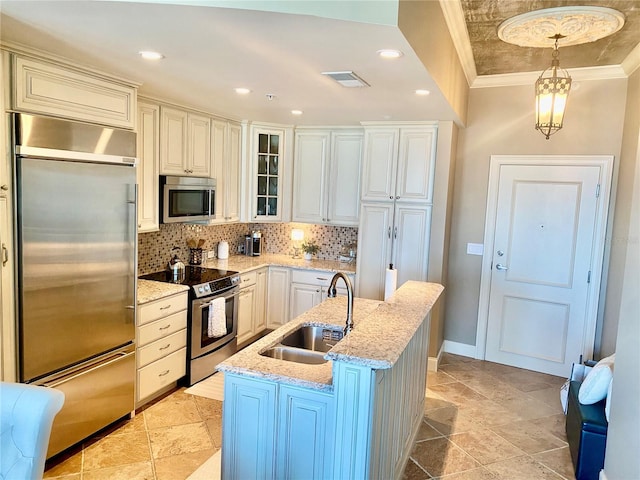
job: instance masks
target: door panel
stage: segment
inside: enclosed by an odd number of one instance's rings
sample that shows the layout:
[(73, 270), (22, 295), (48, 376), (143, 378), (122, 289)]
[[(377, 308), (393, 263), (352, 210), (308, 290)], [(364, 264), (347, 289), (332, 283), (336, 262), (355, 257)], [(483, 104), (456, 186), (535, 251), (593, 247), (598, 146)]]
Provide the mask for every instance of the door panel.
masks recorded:
[(502, 165), (499, 172), (494, 247), (490, 289), (486, 351), (486, 359), (492, 361), (562, 376), (568, 375), (572, 362), (577, 362), (583, 353), (589, 288), (588, 283), (592, 262), (598, 205), (597, 190), (601, 175), (601, 166)]

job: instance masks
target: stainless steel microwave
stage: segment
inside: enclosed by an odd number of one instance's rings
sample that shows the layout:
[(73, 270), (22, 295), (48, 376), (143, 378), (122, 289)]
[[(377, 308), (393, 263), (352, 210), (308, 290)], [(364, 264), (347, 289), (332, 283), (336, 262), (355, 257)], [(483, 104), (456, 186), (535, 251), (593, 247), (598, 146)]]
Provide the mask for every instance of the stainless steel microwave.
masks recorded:
[(160, 215), (163, 223), (205, 223), (215, 218), (215, 196), (216, 180), (211, 178), (195, 177), (160, 176), (161, 196)]

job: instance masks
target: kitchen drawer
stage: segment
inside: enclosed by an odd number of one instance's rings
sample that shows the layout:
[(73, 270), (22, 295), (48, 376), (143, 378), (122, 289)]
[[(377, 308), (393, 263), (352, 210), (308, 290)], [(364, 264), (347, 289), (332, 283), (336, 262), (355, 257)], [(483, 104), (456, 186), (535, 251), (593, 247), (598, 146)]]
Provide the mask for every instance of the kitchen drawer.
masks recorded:
[(257, 280), (257, 273), (254, 269), (254, 271), (252, 271), (241, 274), (240, 279), (240, 288), (244, 288), (253, 285), (255, 285)]
[[(335, 273), (330, 271), (312, 270), (304, 270), (292, 269), (291, 283), (301, 283), (328, 287)], [(337, 287), (344, 287), (344, 282), (340, 279), (337, 283)], [(354, 274), (347, 274), (353, 284), (354, 281)]]
[(183, 310), (174, 314), (145, 325), (138, 327), (138, 348), (169, 335), (187, 327), (187, 311)]
[(187, 310), (187, 292), (184, 292), (159, 299), (139, 306), (138, 311), (138, 325), (143, 325), (147, 323), (183, 310)]
[(187, 331), (185, 327), (183, 329), (175, 333), (162, 338), (137, 350), (137, 364), (138, 368), (142, 367), (149, 364), (154, 361), (159, 359), (180, 349), (186, 347), (187, 337)]
[(138, 382), (137, 401), (140, 401), (183, 377), (186, 373), (186, 347), (175, 352), (142, 368), (138, 370)]

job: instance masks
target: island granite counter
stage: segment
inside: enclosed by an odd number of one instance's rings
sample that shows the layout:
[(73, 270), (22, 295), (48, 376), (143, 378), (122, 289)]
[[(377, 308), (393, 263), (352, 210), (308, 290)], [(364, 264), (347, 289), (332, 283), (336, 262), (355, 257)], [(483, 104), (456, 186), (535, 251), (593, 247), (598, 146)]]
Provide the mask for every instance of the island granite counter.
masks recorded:
[(222, 474), (224, 479), (255, 478), (317, 478), (388, 479), (401, 477), (423, 414), (426, 380), (430, 311), (444, 288), (436, 283), (406, 282), (386, 303), (356, 298), (354, 304), (354, 330), (336, 344), (325, 356), (327, 364), (311, 365), (271, 358), (260, 354), (303, 325), (344, 327), (346, 317), (346, 298), (329, 299), (305, 313), (218, 365), (218, 369), (225, 372), (225, 396), (223, 422)]

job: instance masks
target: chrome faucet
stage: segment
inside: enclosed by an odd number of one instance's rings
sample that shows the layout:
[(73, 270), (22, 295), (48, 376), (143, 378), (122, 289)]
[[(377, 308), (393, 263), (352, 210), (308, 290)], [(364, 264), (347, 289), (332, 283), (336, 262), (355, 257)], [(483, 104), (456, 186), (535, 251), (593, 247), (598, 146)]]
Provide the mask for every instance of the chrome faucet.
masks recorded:
[(353, 319), (353, 288), (348, 276), (341, 272), (337, 272), (331, 280), (328, 291), (328, 297), (336, 297), (337, 292), (336, 287), (337, 280), (341, 278), (343, 279), (347, 289), (347, 312), (346, 325), (343, 331), (345, 336), (354, 328)]

